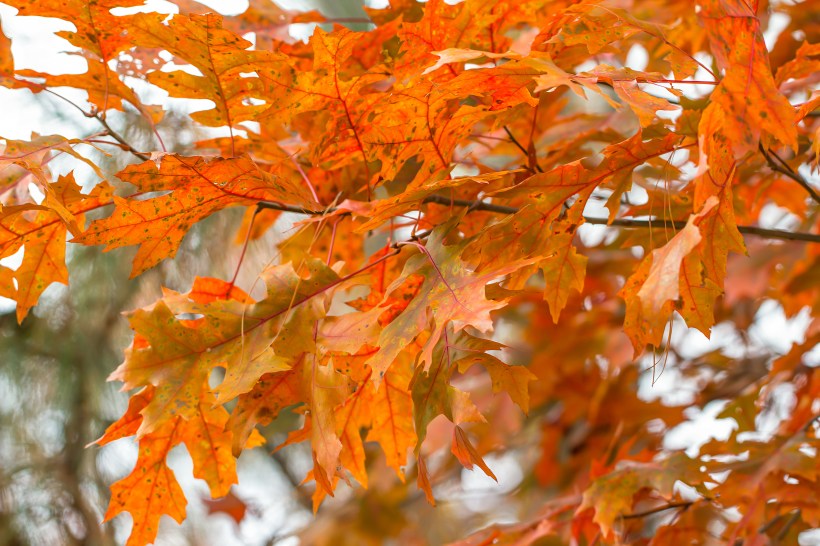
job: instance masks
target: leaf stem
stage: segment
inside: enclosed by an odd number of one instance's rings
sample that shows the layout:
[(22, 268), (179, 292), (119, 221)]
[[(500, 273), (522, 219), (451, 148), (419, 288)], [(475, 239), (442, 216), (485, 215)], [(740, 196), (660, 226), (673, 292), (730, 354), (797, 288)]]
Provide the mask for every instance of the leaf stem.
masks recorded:
[(242, 248), (235, 270), (229, 285), (230, 287), (228, 293), (232, 290), (235, 284), (249, 244), (250, 238), (255, 220), (261, 209), (257, 207), (254, 212), (247, 229)]

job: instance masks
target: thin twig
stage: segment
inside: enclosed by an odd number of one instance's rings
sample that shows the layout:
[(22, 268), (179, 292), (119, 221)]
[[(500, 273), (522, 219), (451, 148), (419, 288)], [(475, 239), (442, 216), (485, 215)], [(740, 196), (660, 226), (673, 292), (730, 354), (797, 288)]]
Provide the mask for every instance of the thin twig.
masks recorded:
[(98, 120), (105, 129), (108, 135), (113, 138), (122, 145), (123, 149), (129, 152), (135, 156), (145, 161), (150, 160), (150, 155), (139, 151), (134, 148), (117, 132), (112, 128), (104, 118), (97, 115), (91, 116)]
[(802, 510), (798, 509), (792, 513), (792, 514), (775, 537), (774, 544), (779, 544), (785, 537), (788, 533), (792, 526), (800, 519)]
[[(820, 195), (807, 181), (772, 150), (767, 150), (760, 142), (759, 149), (765, 158), (770, 169), (786, 176), (796, 182), (806, 190), (815, 202), (820, 203)], [(772, 158), (775, 158), (779, 161), (777, 162)]]
[[(801, 510), (798, 509), (790, 513), (783, 514), (778, 514), (766, 522), (757, 530), (760, 535), (765, 535), (780, 521), (788, 514), (789, 514), (789, 517), (774, 538), (772, 544), (779, 544), (786, 535), (791, 527), (797, 522), (801, 515)], [(740, 546), (744, 543), (742, 539), (737, 539), (733, 544), (736, 546)]]
[[(479, 201), (455, 199), (439, 195), (430, 195), (424, 199), (422, 203), (430, 203), (467, 208), (473, 211), (483, 211), (504, 214), (514, 214), (520, 211), (520, 208)], [(738, 231), (743, 234), (772, 239), (820, 243), (820, 234), (807, 233), (765, 228), (754, 226), (738, 225)], [(657, 221), (640, 219), (616, 219), (610, 222), (605, 218), (584, 216), (585, 223), (596, 225), (606, 225), (614, 227), (659, 229), (673, 227), (677, 229), (683, 229), (687, 222), (683, 220), (667, 221), (664, 225), (660, 225)], [(258, 202), (257, 207), (313, 216), (319, 216), (338, 211), (338, 207), (331, 207), (323, 211), (311, 210), (303, 207), (275, 202), (264, 202)], [(341, 212), (343, 216), (350, 212)]]
[(707, 499), (700, 499), (693, 501), (684, 501), (671, 503), (651, 509), (641, 512), (621, 515), (621, 519), (637, 519), (642, 518), (672, 509), (680, 508), (687, 509), (697, 502)]
[[(820, 243), (820, 234), (815, 234), (803, 232), (793, 232), (785, 230), (763, 228), (755, 226), (738, 225), (737, 228), (740, 233), (748, 235), (755, 235), (763, 238), (796, 241)], [(629, 228), (651, 228), (655, 229), (665, 227), (674, 226), (675, 229), (683, 229), (687, 223), (686, 221), (678, 220), (667, 222), (665, 226), (660, 226), (656, 221), (648, 220), (626, 219), (616, 219), (609, 223), (606, 218), (594, 218), (584, 216), (586, 223), (597, 225), (606, 225)]]
[[(518, 147), (527, 158), (531, 157), (530, 156), (528, 150), (522, 145), (512, 133), (510, 129), (506, 126), (504, 126), (503, 129), (509, 137), (511, 142)], [(539, 173), (544, 173), (543, 169), (538, 165), (537, 161), (534, 161), (534, 166), (535, 170)]]
[(295, 205), (290, 205), (273, 201), (259, 201), (256, 206), (260, 209), (267, 209), (276, 210), (311, 216), (320, 216), (326, 214), (335, 212), (338, 209), (335, 207), (331, 207), (325, 210), (315, 210)]
[(86, 117), (95, 119), (104, 127), (106, 134), (112, 137), (119, 143), (121, 148), (126, 151), (145, 161), (150, 159), (150, 155), (138, 151), (134, 148), (118, 133), (109, 125), (105, 117), (98, 112), (89, 112), (84, 109), (66, 97), (49, 89), (44, 87), (42, 90), (66, 102), (75, 108)]
[(302, 167), (298, 162), (293, 155), (290, 155), (289, 158), (296, 168), (300, 174), (302, 178), (309, 190), (315, 202), (319, 203), (320, 201), (314, 186), (310, 180), (306, 173)]

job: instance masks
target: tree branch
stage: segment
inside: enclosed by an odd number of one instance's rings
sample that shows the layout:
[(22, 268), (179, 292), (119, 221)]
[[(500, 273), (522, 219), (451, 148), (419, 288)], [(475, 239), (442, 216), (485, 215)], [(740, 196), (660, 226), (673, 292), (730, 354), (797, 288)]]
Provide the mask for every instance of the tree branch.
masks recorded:
[[(806, 190), (815, 202), (820, 203), (820, 195), (807, 181), (772, 150), (768, 150), (760, 143), (759, 148), (766, 160), (768, 165), (771, 170), (780, 173), (796, 182)], [(776, 163), (773, 158), (777, 159)]]
[[(516, 207), (501, 205), (475, 200), (452, 199), (441, 195), (430, 195), (424, 199), (422, 203), (429, 203), (466, 208), (470, 211), (483, 211), (504, 214), (515, 214), (521, 210)], [(584, 216), (585, 222), (594, 225), (606, 225), (614, 227), (659, 229), (673, 227), (678, 230), (685, 227), (687, 221), (679, 220), (668, 221), (641, 219), (616, 219), (611, 222), (607, 219), (588, 216)], [(758, 236), (762, 238), (816, 243), (820, 243), (820, 234), (816, 234), (764, 228), (756, 226), (739, 225), (738, 230), (741, 234)], [(331, 207), (325, 210), (313, 210), (303, 207), (275, 202), (262, 201), (256, 204), (261, 209), (269, 209), (313, 216), (319, 216), (337, 211), (338, 207)], [(350, 214), (348, 211), (340, 214)]]
[[(773, 544), (779, 544), (788, 533), (792, 526), (798, 521), (802, 513), (801, 509), (797, 509), (790, 513), (782, 514), (778, 514), (763, 524), (758, 530), (759, 534), (764, 535), (788, 514), (789, 514), (789, 518), (785, 522), (783, 526), (774, 538)], [(742, 546), (743, 542), (743, 539), (738, 539), (734, 541), (733, 546)]]
[(138, 151), (134, 148), (117, 132), (109, 125), (105, 118), (101, 117), (98, 113), (92, 116), (90, 116), (98, 120), (104, 128), (109, 136), (113, 138), (121, 145), (123, 149), (129, 152), (144, 161), (150, 160), (150, 155)]
[(621, 515), (621, 519), (637, 519), (642, 518), (672, 509), (680, 508), (687, 509), (694, 504), (702, 500), (708, 500), (706, 499), (698, 499), (694, 501), (686, 501), (671, 503), (651, 509), (641, 512)]
[[(529, 159), (530, 155), (528, 151), (517, 139), (513, 134), (509, 128), (505, 125), (503, 128), (512, 143), (521, 150), (525, 157)], [(534, 166), (535, 170), (539, 173), (544, 173), (543, 169), (535, 161)]]
[(84, 109), (69, 99), (43, 86), (42, 90), (66, 102), (82, 113), (84, 117), (96, 119), (104, 128), (107, 135), (115, 139), (120, 145), (122, 149), (145, 161), (150, 160), (150, 155), (139, 151), (134, 148), (117, 132), (110, 126), (104, 116), (95, 111), (89, 112)]
[(786, 536), (791, 528), (800, 518), (802, 513), (800, 509), (796, 509), (798, 510), (794, 511), (781, 529), (778, 533), (775, 538), (775, 544), (780, 543)]

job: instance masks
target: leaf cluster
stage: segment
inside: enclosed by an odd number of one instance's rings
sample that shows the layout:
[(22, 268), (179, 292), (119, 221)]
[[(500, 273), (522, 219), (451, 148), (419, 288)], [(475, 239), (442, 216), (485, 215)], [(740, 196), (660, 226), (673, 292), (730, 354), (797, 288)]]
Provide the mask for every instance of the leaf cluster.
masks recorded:
[[(183, 444), (214, 499), (230, 494), (241, 452), (270, 443), (261, 432), (284, 412), (297, 413), (300, 424), (279, 447), (304, 442), (311, 447), (314, 510), (344, 482), (366, 488), (376, 465), (393, 469), (392, 488), (409, 497), (404, 481), (411, 472), (430, 504), (454, 461), (497, 478), (484, 455), (539, 447), (521, 506), (534, 499), (542, 509), (521, 509), (519, 525), (489, 527), (463, 542), (528, 544), (547, 536), (574, 544), (769, 543), (820, 525), (817, 426), (820, 374), (806, 362), (820, 332), (820, 221), (818, 192), (820, 32), (801, 9), (819, 16), (815, 3), (759, 6), (724, 0), (613, 3), (542, 0), (391, 1), (384, 9), (367, 9), (367, 30), (351, 31), (315, 13), (291, 13), (257, 0), (242, 14), (225, 18), (192, 1), (178, 1), (175, 15), (114, 9), (141, 6), (142, 0), (2, 0), (21, 14), (72, 21), (77, 30), (58, 33), (87, 61), (86, 73), (56, 75), (14, 68), (9, 39), (0, 40), (0, 83), (21, 93), (56, 93), (65, 86), (87, 91), (87, 105), (73, 105), (101, 126), (98, 133), (72, 138), (36, 135), (27, 141), (6, 140), (0, 159), (0, 258), (24, 251), (18, 268), (0, 267), (0, 296), (13, 299), (21, 322), (51, 283), (69, 283), (65, 243), (115, 249), (136, 245), (133, 278), (174, 257), (191, 226), (230, 207), (246, 210), (235, 237), (243, 248), (233, 278), (196, 277), (187, 293), (166, 289), (156, 302), (127, 314), (134, 339), (111, 377), (132, 393), (127, 411), (96, 443), (135, 437), (140, 450), (134, 471), (113, 485), (106, 521), (128, 511), (134, 521), (129, 546), (154, 542), (162, 514), (182, 522), (188, 502), (167, 462), (169, 450)], [(719, 349), (692, 358), (672, 332), (690, 328), (707, 337), (722, 323), (746, 338), (763, 298), (776, 300), (788, 316), (809, 313), (805, 340), (755, 374)], [(728, 441), (707, 443), (698, 454), (664, 449), (665, 434), (686, 420), (685, 409), (725, 399), (724, 416), (738, 424)], [(185, 152), (166, 151), (159, 125), (168, 105), (146, 103), (137, 89), (149, 86), (176, 98), (207, 100), (189, 119), (208, 133)], [(637, 393), (659, 353), (694, 389), (688, 406), (671, 406)], [(275, 244), (275, 256), (250, 285), (237, 281), (245, 250), (294, 223)], [(117, 111), (137, 112), (155, 132), (151, 147), (137, 150), (109, 122)], [(789, 389), (792, 405), (763, 442), (741, 433), (758, 432), (778, 389)], [(135, 161), (107, 181), (90, 152), (118, 148)], [(72, 172), (56, 175), (49, 162), (60, 155), (90, 167), (97, 180), (84, 192)], [(782, 12), (790, 22), (770, 50), (766, 47), (767, 9)], [(320, 22), (307, 43), (291, 39), (284, 30), (293, 22)], [(766, 222), (774, 209), (788, 219), (775, 227)], [(628, 66), (636, 53), (647, 58), (641, 70)], [(454, 458), (430, 457), (448, 444)]]

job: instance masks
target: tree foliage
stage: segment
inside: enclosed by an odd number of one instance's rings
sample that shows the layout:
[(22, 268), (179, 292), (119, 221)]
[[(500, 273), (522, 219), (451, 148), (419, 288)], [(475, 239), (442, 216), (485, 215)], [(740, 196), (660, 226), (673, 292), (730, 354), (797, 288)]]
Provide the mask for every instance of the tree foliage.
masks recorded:
[[(289, 13), (259, 0), (239, 15), (224, 17), (191, 0), (177, 0), (178, 15), (135, 10), (142, 0), (2, 0), (25, 16), (55, 17), (73, 23), (75, 30), (58, 32), (88, 64), (85, 73), (55, 75), (14, 67), (9, 39), (0, 39), (0, 83), (21, 92), (58, 94), (65, 86), (87, 91), (87, 104), (72, 104), (100, 124), (100, 132), (77, 137), (34, 134), (29, 141), (6, 140), (1, 159), (0, 258), (23, 252), (19, 268), (0, 267), (0, 295), (16, 301), (17, 320), (22, 322), (51, 283), (68, 283), (66, 244), (136, 249), (131, 276), (141, 276), (174, 255), (194, 224), (231, 206), (246, 209), (235, 239), (242, 248), (233, 278), (196, 277), (184, 293), (166, 289), (158, 301), (127, 314), (134, 340), (111, 377), (132, 394), (127, 410), (96, 443), (135, 437), (140, 449), (134, 472), (113, 484), (106, 521), (126, 511), (134, 520), (129, 545), (153, 543), (162, 514), (182, 522), (188, 502), (166, 460), (170, 449), (183, 444), (214, 499), (229, 495), (241, 452), (269, 444), (262, 430), (286, 411), (302, 416), (283, 444), (310, 444), (314, 511), (345, 482), (360, 491), (377, 472), (383, 504), (413, 494), (409, 476), (431, 504), (454, 462), (496, 478), (486, 454), (515, 453), (533, 479), (517, 494), (526, 500), (514, 525), (493, 525), (463, 538), (463, 544), (530, 544), (544, 537), (575, 544), (796, 543), (799, 532), (820, 526), (817, 422), (820, 385), (815, 348), (820, 334), (820, 197), (816, 188), (820, 134), (820, 33), (817, 4), (726, 0), (598, 2), (392, 0), (353, 31), (312, 13)], [(190, 150), (168, 152), (158, 129), (151, 148), (137, 149), (109, 122), (117, 111), (136, 112), (156, 128), (169, 105), (144, 103), (145, 89), (160, 89), (172, 98), (205, 100), (189, 118), (203, 130)], [(664, 444), (668, 432), (716, 399), (736, 427), (727, 439), (682, 452)], [(781, 356), (749, 342), (765, 300), (775, 300), (787, 317), (809, 317), (804, 339)], [(275, 257), (246, 285), (237, 282), (246, 246), (278, 232)], [(680, 406), (637, 392), (663, 368), (689, 390)], [(710, 336), (716, 325), (744, 340), (746, 351), (715, 343), (696, 355), (687, 345), (696, 336)], [(130, 154), (135, 161), (107, 181), (93, 155), (112, 147)], [(72, 172), (54, 173), (49, 162), (60, 155), (91, 169), (97, 181), (80, 186)], [(287, 36), (288, 24), (321, 22), (304, 44)], [(768, 27), (776, 13), (789, 22), (779, 35)], [(394, 537), (402, 531), (398, 521), (381, 531)], [(389, 467), (396, 475), (386, 483), (377, 467)]]

